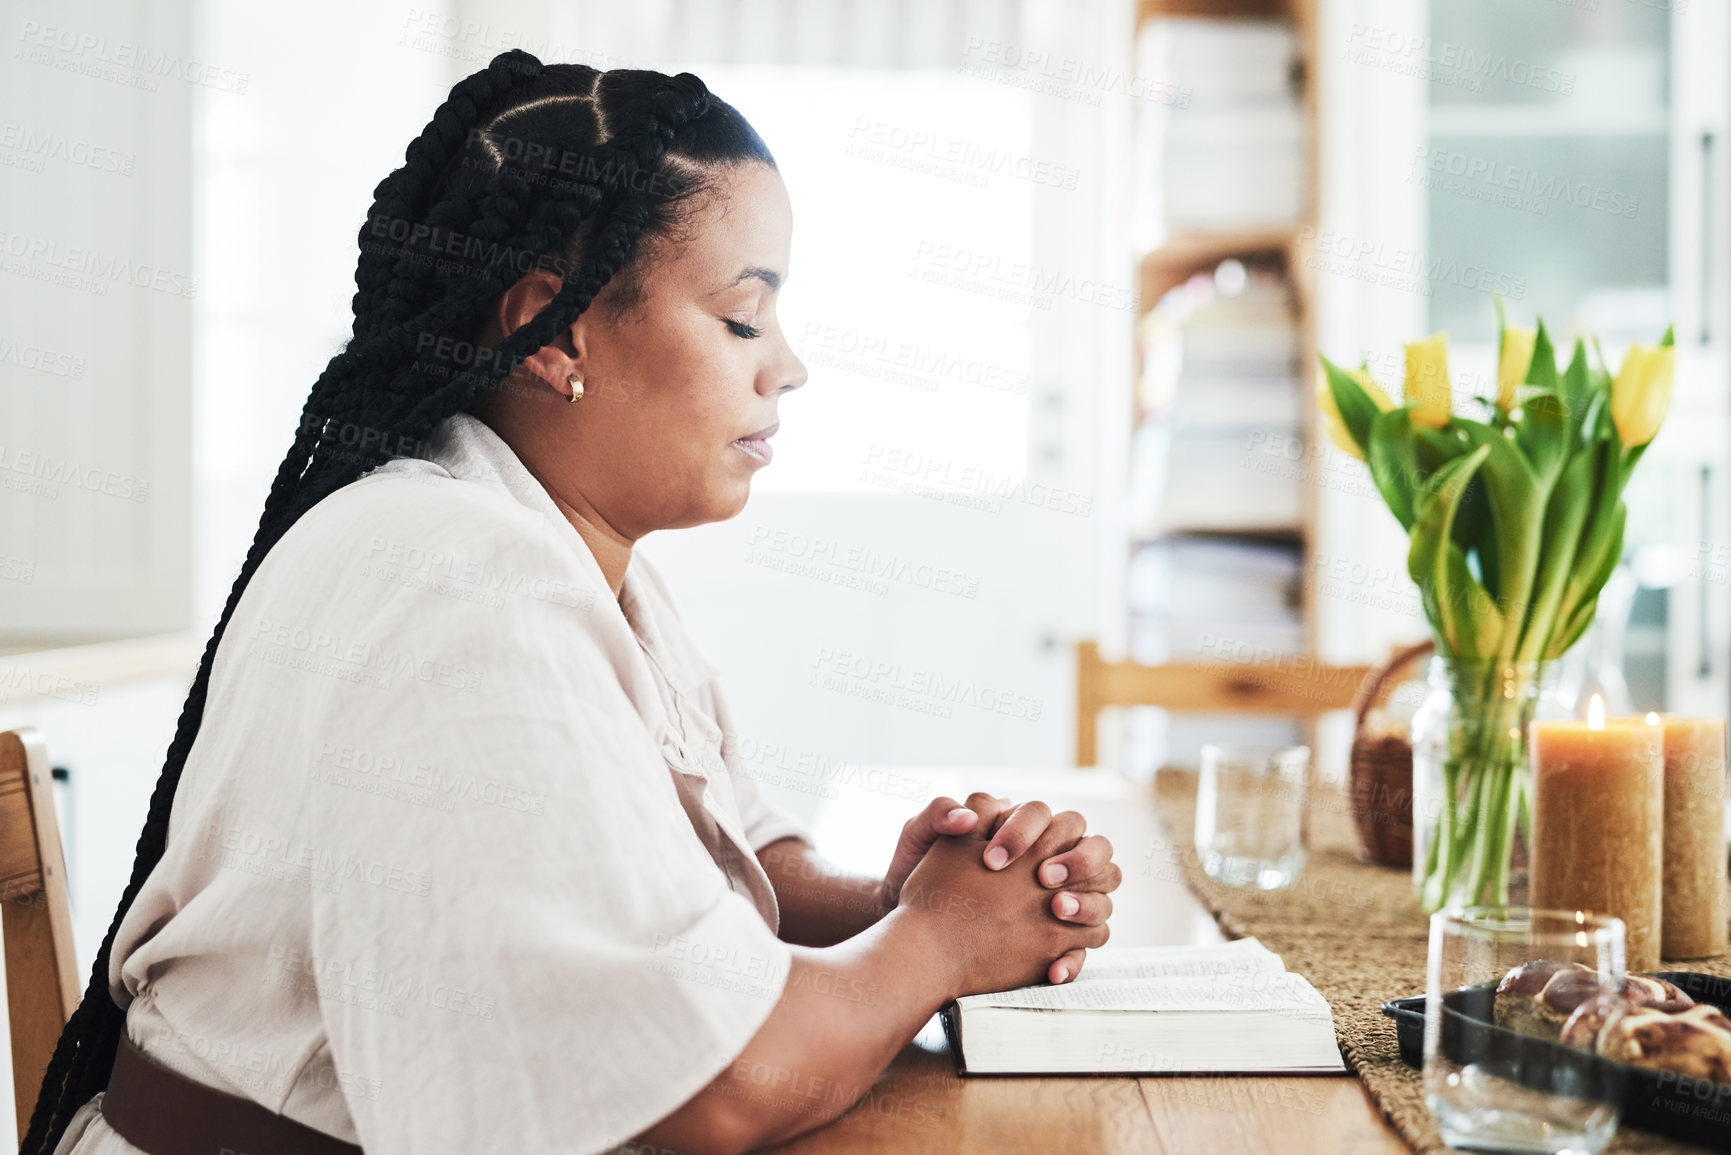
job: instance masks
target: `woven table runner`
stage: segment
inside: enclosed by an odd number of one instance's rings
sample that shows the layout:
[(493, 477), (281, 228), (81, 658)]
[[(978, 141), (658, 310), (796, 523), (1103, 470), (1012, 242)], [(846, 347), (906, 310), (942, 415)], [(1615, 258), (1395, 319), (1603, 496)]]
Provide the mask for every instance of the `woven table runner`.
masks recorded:
[[(1192, 843), (1196, 784), (1195, 771), (1162, 768), (1154, 783), (1155, 803), (1171, 845), (1155, 848), (1152, 869), (1175, 872), (1209, 909), (1228, 938), (1253, 936), (1311, 982), (1330, 1004), (1341, 1051), (1392, 1125), (1419, 1155), (1448, 1152), (1424, 1102), (1420, 1072), (1400, 1059), (1394, 1022), (1379, 1011), (1384, 1000), (1424, 994), (1428, 923), (1411, 891), (1410, 870), (1367, 865), (1356, 860), (1346, 795), (1338, 789), (1313, 791), (1309, 802), (1309, 859), (1294, 888), (1279, 892), (1244, 890), (1222, 885), (1203, 874)], [(1623, 1126), (1607, 1151), (1693, 1153), (1707, 1149)], [(1666, 967), (1731, 977), (1731, 958), (1722, 957)]]

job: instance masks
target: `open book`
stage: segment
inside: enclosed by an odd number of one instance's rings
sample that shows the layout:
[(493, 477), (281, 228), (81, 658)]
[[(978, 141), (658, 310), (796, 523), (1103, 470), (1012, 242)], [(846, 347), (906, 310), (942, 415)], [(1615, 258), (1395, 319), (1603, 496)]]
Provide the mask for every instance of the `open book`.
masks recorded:
[(1204, 1073), (1306, 1073), (1346, 1071), (1335, 1041), (1329, 1005), (1302, 976), (1286, 971), (1280, 958), (1251, 937), (1216, 946), (1090, 950), (1081, 975), (1073, 982), (1056, 986), (1041, 984), (999, 993), (964, 996), (943, 1009), (942, 1018), (960, 1074)]

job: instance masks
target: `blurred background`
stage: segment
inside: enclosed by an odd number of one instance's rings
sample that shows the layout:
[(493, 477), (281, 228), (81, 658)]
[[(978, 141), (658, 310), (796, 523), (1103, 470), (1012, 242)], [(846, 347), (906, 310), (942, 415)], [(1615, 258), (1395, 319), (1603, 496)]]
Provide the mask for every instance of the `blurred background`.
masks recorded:
[(1342, 774), (1351, 717), (1222, 714), (1200, 690), (1171, 708), (1092, 709), (1083, 663), (1133, 661), (1195, 675), (1246, 662), (1275, 676), (1373, 667), (1427, 630), (1405, 570), (1405, 540), (1358, 463), (1313, 434), (1316, 351), (1400, 387), (1403, 341), (1448, 332), (1456, 396), (1493, 394), (1497, 297), (1515, 322), (1601, 336), (1607, 359), (1675, 324), (1679, 357), (1673, 414), (1631, 485), (1627, 554), (1568, 676), (1625, 693), (1630, 707), (1724, 714), (1731, 696), (1727, 382), (1731, 378), (1730, 13), (1710, 0), (699, 0), (255, 4), (234, 0), (3, 0), (0, 12), (0, 725), (41, 727), (57, 771), (81, 968), (105, 933), (190, 676), (228, 592), (311, 384), (347, 335), (357, 234), (372, 193), (455, 81), (515, 46), (548, 60), (697, 73), (755, 125), (777, 157), (795, 205), (794, 248), (780, 315), (811, 382), (785, 403), (776, 459), (736, 520), (645, 540), (734, 701), (742, 756), (772, 796), (846, 844), (846, 815), (867, 807), (909, 812), (952, 776), (1087, 765), (1139, 779), (1217, 739), (1311, 742), (1324, 775)]

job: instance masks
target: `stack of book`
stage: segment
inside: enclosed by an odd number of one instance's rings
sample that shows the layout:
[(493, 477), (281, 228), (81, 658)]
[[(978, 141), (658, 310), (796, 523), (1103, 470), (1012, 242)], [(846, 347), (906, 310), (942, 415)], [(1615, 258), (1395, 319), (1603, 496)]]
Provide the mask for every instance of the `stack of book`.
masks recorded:
[(1172, 232), (1295, 227), (1304, 211), (1306, 124), (1295, 83), (1298, 53), (1292, 26), (1276, 21), (1169, 17), (1145, 20), (1136, 39), (1137, 75), (1149, 80), (1160, 99), (1146, 101), (1138, 111), (1137, 134), (1138, 209), (1134, 226), (1138, 247), (1151, 248)]
[(1243, 269), (1235, 260), (1230, 275), (1197, 278), (1168, 294), (1140, 324), (1142, 373), (1137, 387), (1140, 415), (1132, 449), (1132, 525), (1142, 538), (1193, 530), (1245, 533), (1296, 533), (1302, 521), (1302, 432), (1299, 381), (1300, 340), (1289, 286), (1276, 272)]
[(1174, 536), (1145, 544), (1132, 556), (1127, 590), (1135, 624), (1131, 643), (1133, 660), (1150, 664), (1172, 661), (1207, 661), (1211, 653), (1280, 654), (1295, 652), (1302, 646), (1302, 562), (1297, 550), (1285, 543), (1225, 540), (1203, 536)]

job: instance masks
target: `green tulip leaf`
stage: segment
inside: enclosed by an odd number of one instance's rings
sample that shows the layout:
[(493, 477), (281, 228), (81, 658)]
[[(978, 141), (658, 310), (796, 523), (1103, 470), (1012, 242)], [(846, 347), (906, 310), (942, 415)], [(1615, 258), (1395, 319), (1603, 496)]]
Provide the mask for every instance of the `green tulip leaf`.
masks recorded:
[(1557, 630), (1553, 632), (1551, 644), (1545, 655), (1546, 659), (1551, 660), (1562, 657), (1580, 638), (1590, 626), (1596, 612), (1597, 596), (1576, 609), (1575, 613)]
[(1573, 566), (1566, 583), (1558, 612), (1559, 619), (1567, 619), (1583, 604), (1594, 601), (1617, 564), (1621, 560), (1627, 513), (1625, 504), (1619, 499), (1612, 499), (1608, 505), (1595, 505)]
[(1409, 411), (1403, 407), (1381, 412), (1370, 425), (1366, 460), (1375, 483), (1389, 508), (1405, 530), (1410, 532), (1415, 518), (1414, 502), (1423, 476), (1419, 462)]
[(1585, 449), (1579, 456), (1591, 461), (1590, 478), (1581, 493), (1588, 510), (1581, 541), (1558, 612), (1559, 620), (1567, 620), (1578, 606), (1597, 597), (1599, 590), (1620, 557), (1626, 511), (1620, 498), (1625, 474), (1621, 467), (1622, 449), (1616, 438), (1607, 438)]
[(1565, 597), (1566, 588), (1576, 565), (1582, 540), (1582, 531), (1592, 502), (1595, 466), (1594, 455), (1584, 453), (1573, 456), (1564, 470), (1559, 483), (1551, 490), (1544, 517), (1542, 550), (1538, 570), (1539, 576), (1532, 601), (1532, 612), (1525, 624), (1517, 653), (1522, 660), (1536, 660), (1547, 647)]
[(1326, 375), (1326, 379), (1343, 424), (1362, 454), (1367, 447), (1371, 422), (1383, 411), (1371, 398), (1357, 381), (1325, 356), (1318, 354)]
[(1577, 425), (1571, 418), (1579, 418), (1581, 408), (1586, 404), (1585, 397), (1578, 403), (1557, 391), (1534, 386), (1523, 386), (1517, 393), (1517, 403), (1521, 417), (1516, 423), (1517, 439), (1541, 486), (1548, 489), (1554, 484), (1575, 442)]
[(1465, 439), (1452, 431), (1446, 432), (1421, 425), (1412, 427), (1414, 443), (1423, 477), (1431, 477), (1443, 464), (1464, 454), (1471, 446)]
[(1557, 389), (1559, 385), (1555, 353), (1550, 337), (1542, 318), (1536, 321), (1536, 334), (1532, 358), (1526, 377), (1526, 383), (1550, 389)]
[(1568, 411), (1572, 433), (1576, 441), (1586, 440), (1594, 426), (1590, 423), (1598, 409), (1602, 409), (1609, 394), (1608, 375), (1602, 392), (1596, 388), (1585, 342), (1577, 340), (1569, 364), (1560, 378), (1559, 392)]
[(1591, 559), (1590, 568), (1584, 568), (1585, 575), (1584, 588), (1587, 593), (1587, 600), (1596, 600), (1604, 585), (1622, 559), (1626, 528), (1627, 512), (1625, 503), (1620, 500), (1614, 505), (1610, 532), (1596, 559)]
[(1478, 470), (1492, 456), (1492, 449), (1483, 445), (1446, 463), (1426, 482), (1417, 500), (1417, 518), (1412, 533), (1408, 560), (1409, 572), (1421, 592), (1427, 613), (1447, 653), (1459, 657), (1488, 657), (1494, 654), (1503, 634), (1501, 617), (1493, 600), (1467, 569), (1465, 555), (1452, 539), (1453, 524), (1463, 496)]
[(1494, 658), (1503, 633), (1504, 623), (1496, 602), (1472, 573), (1460, 548), (1451, 541), (1443, 554), (1447, 583), (1445, 589), (1438, 591), (1439, 602), (1445, 596), (1452, 600), (1452, 605), (1441, 607), (1453, 621), (1458, 634), (1456, 655), (1481, 659)]
[(1499, 591), (1497, 544), (1495, 519), (1482, 469), (1467, 485), (1455, 517), (1452, 539), (1470, 562), (1477, 562), (1473, 571), (1493, 598)]
[(1476, 543), (1475, 554), (1477, 560), (1480, 577), (1487, 591), (1503, 605), (1503, 595), (1500, 547), (1494, 528), (1489, 531), (1482, 531)]
[[(1493, 521), (1488, 548), (1480, 550), (1482, 559), (1488, 551), (1495, 558), (1497, 600), (1511, 623), (1524, 622), (1538, 571), (1544, 513), (1550, 489), (1534, 471), (1509, 433), (1473, 422), (1455, 420), (1450, 424), (1486, 453), (1483, 470)], [(1498, 656), (1511, 657), (1515, 640), (1512, 634), (1503, 637), (1504, 650)]]
[(1586, 345), (1584, 341), (1577, 339), (1568, 365), (1559, 379), (1559, 392), (1571, 404), (1584, 404), (1591, 391), (1590, 371)]
[(1617, 440), (1614, 425), (1611, 419), (1609, 404), (1609, 385), (1603, 389), (1593, 391), (1576, 427), (1579, 441), (1584, 444), (1608, 440)]

